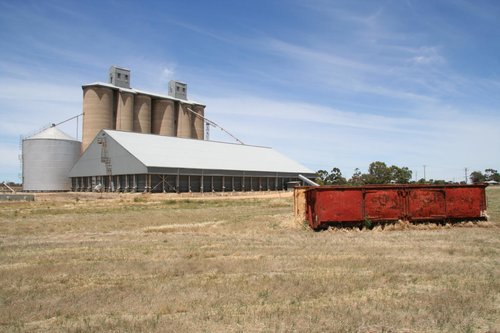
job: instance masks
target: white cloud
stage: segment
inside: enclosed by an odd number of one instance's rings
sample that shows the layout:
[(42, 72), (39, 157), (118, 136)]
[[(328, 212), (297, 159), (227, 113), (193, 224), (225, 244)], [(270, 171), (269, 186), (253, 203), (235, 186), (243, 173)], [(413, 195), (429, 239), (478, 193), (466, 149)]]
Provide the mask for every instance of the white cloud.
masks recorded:
[(0, 78), (0, 99), (9, 100), (18, 100), (21, 104), (25, 101), (55, 101), (59, 103), (64, 102), (73, 102), (77, 100), (80, 100), (82, 95), (81, 88), (64, 84), (58, 84), (36, 80), (25, 80), (10, 78)]
[(175, 72), (174, 70), (167, 67), (166, 67), (161, 70), (161, 80), (167, 82), (173, 79), (175, 74)]

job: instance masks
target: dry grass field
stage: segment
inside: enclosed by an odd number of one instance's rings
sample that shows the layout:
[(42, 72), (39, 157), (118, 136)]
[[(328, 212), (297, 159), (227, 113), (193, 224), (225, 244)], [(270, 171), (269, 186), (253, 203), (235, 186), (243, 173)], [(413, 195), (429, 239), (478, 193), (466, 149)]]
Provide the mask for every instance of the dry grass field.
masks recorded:
[(332, 230), (316, 233), (293, 221), (292, 198), (289, 194), (264, 195), (260, 197), (178, 197), (170, 195), (101, 195), (87, 194), (39, 195), (34, 203), (0, 202), (0, 332), (500, 332), (500, 188), (487, 188), (491, 222), (461, 224), (453, 227), (428, 225), (416, 227), (402, 225), (382, 230)]

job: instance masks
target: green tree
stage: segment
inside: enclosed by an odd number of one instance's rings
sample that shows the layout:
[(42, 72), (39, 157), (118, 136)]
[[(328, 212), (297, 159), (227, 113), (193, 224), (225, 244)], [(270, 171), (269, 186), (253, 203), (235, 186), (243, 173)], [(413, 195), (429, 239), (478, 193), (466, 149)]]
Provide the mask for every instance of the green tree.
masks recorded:
[(390, 167), (391, 177), (390, 181), (399, 184), (408, 184), (411, 179), (412, 175), (412, 171), (405, 167), (400, 168), (394, 165)]
[(362, 174), (359, 168), (355, 168), (354, 172), (352, 176), (348, 181), (348, 182), (350, 185), (359, 186), (363, 184)]
[(321, 185), (326, 185), (326, 181), (329, 174), (328, 171), (324, 170), (319, 170), (315, 173), (317, 174), (317, 179), (316, 177), (315, 182)]
[(343, 177), (340, 169), (336, 167), (334, 167), (327, 178), (327, 182), (330, 184), (335, 185), (341, 185), (346, 184), (346, 179)]
[(473, 171), (470, 175), (470, 177), (469, 177), (472, 183), (480, 183), (485, 181), (485, 176), (479, 171)]
[(387, 167), (387, 166), (384, 162), (376, 161), (377, 162), (372, 162), (369, 166), (368, 170), (368, 174), (364, 174), (362, 177), (363, 181), (368, 184), (388, 184), (391, 180), (391, 169)]
[(491, 169), (486, 169), (484, 174), (485, 180), (486, 181), (495, 181), (500, 182), (500, 175), (497, 170), (493, 169), (489, 168)]

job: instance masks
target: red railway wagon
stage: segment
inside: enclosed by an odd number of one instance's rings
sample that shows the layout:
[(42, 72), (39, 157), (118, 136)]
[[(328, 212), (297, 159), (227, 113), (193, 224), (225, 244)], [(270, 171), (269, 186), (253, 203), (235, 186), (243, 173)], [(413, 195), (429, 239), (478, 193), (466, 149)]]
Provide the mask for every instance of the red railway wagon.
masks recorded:
[(342, 186), (323, 186), (302, 188), (305, 190), (306, 218), (313, 229), (323, 229), (329, 226), (360, 225), (364, 223), (374, 224), (395, 222), (399, 220), (414, 222), (450, 222), (466, 220), (486, 220), (486, 202), (485, 189), (487, 184), (473, 185), (369, 185), (356, 187)]

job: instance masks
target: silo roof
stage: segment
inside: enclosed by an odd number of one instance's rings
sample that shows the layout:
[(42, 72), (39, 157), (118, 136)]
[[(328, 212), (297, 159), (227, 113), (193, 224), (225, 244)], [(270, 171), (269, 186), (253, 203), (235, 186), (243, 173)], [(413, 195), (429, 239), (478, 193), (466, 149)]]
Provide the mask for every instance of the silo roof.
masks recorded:
[(27, 138), (26, 139), (26, 140), (37, 139), (48, 139), (63, 140), (74, 141), (78, 141), (78, 140), (72, 137), (61, 130), (54, 126), (52, 126), (42, 131)]
[(111, 88), (117, 90), (134, 94), (140, 94), (149, 96), (153, 98), (167, 99), (177, 101), (188, 104), (195, 105), (200, 105), (205, 106), (205, 104), (201, 103), (191, 100), (185, 100), (181, 99), (171, 96), (150, 92), (145, 91), (132, 88), (127, 88), (119, 87), (109, 83), (97, 82), (86, 84), (82, 85), (82, 88), (94, 86), (97, 86)]

